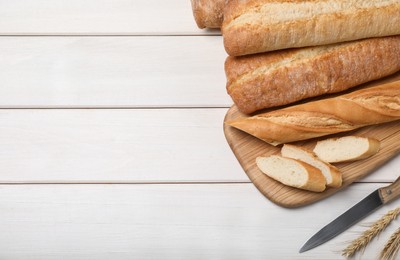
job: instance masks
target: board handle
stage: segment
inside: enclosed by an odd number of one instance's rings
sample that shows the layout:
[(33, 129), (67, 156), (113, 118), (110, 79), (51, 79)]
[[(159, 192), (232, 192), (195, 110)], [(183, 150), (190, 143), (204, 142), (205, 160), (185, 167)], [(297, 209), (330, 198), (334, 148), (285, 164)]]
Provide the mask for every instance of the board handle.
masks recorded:
[(379, 194), (381, 198), (383, 204), (385, 204), (399, 197), (400, 195), (400, 177), (398, 177), (393, 183), (385, 187), (383, 187), (379, 189)]

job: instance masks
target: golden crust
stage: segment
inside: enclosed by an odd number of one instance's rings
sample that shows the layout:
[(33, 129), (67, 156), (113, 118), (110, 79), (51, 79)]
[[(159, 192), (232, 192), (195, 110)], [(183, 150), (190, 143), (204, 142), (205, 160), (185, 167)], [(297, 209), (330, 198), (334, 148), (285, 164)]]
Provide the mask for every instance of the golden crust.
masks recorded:
[[(329, 129), (307, 128), (302, 126), (296, 125), (291, 125), (287, 128), (288, 124), (281, 123), (269, 121), (268, 119), (254, 116), (246, 119), (232, 121), (226, 123), (229, 125), (236, 128), (246, 132), (262, 140), (275, 146), (284, 143), (288, 143), (300, 140), (305, 140), (321, 136), (328, 135), (333, 130)], [(350, 131), (345, 129), (341, 129), (341, 131)]]
[(207, 28), (220, 28), (222, 24), (223, 20), (223, 13), (225, 5), (226, 0), (191, 0), (193, 15), (195, 19), (197, 25), (200, 29)]
[(331, 45), (291, 50), (287, 50), (241, 57), (228, 57), (225, 63), (225, 69), (227, 80), (227, 91), (242, 113), (251, 113), (261, 109), (289, 104), (307, 98), (329, 93), (339, 92), (372, 80), (378, 79), (394, 73), (400, 70), (400, 36), (388, 36), (390, 37), (375, 38)]
[[(398, 120), (400, 119), (400, 81), (397, 81), (379, 86), (361, 90), (337, 97), (302, 104), (250, 117), (229, 122), (227, 124), (248, 133), (273, 145), (309, 139), (331, 134), (348, 131), (365, 126)], [(369, 103), (360, 102), (360, 97), (364, 100), (383, 97), (379, 105), (372, 105)], [(394, 104), (396, 108), (392, 108), (387, 104)]]
[(225, 17), (222, 27), (225, 49), (230, 56), (237, 56), (289, 48), (322, 45), (373, 37), (379, 37), (400, 34), (400, 3), (395, 0), (382, 1), (378, 0), (368, 1), (357, 1), (339, 0), (317, 1), (280, 1), (258, 0), (243, 1), (237, 0), (229, 3), (225, 9)]
[(328, 166), (329, 166), (332, 176), (333, 182), (329, 185), (334, 188), (338, 188), (341, 187), (343, 181), (342, 179), (342, 175), (339, 170), (335, 167), (329, 164)]

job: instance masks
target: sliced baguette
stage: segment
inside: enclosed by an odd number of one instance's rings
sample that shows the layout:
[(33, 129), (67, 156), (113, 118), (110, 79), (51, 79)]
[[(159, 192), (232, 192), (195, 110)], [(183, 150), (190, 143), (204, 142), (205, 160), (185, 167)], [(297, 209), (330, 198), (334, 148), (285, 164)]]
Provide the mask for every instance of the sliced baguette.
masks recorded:
[(282, 156), (289, 158), (295, 159), (306, 163), (320, 170), (324, 176), (326, 180), (327, 186), (331, 187), (338, 188), (342, 185), (342, 178), (341, 174), (337, 168), (319, 159), (313, 152), (297, 146), (293, 145), (286, 144), (282, 147), (281, 152)]
[(275, 155), (267, 157), (257, 157), (256, 163), (259, 168), (263, 173), (281, 183), (289, 186), (306, 190), (317, 192), (321, 192), (325, 190), (326, 186), (326, 181), (323, 175), (320, 170), (310, 165), (296, 160)]
[(353, 161), (367, 158), (375, 154), (379, 151), (380, 147), (380, 142), (374, 138), (370, 138), (354, 136), (346, 136), (339, 138), (332, 138), (320, 141), (318, 141), (314, 149), (314, 153), (323, 161), (332, 163)]

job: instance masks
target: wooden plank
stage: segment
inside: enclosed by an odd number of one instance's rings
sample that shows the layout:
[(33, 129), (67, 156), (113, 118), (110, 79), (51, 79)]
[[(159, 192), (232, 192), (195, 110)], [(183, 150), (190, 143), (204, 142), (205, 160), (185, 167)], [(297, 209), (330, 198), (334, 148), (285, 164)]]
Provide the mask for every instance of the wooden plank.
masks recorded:
[(82, 110), (78, 109), (56, 110), (52, 109), (30, 110), (21, 109), (13, 110), (0, 110), (0, 163), (0, 182), (154, 182), (247, 180), (224, 139), (221, 124), (226, 109), (158, 109), (139, 110), (113, 109), (102, 110), (94, 109)]
[[(222, 128), (223, 117), (228, 109), (65, 109), (2, 109), (0, 113), (0, 182), (4, 183), (25, 182), (29, 183), (42, 182), (79, 182), (99, 183), (120, 182), (125, 183), (160, 182), (249, 182), (225, 140)], [(399, 175), (400, 158), (396, 158), (370, 176), (369, 181), (391, 181)]]
[[(361, 225), (375, 221), (383, 214), (396, 207), (396, 202), (383, 207), (358, 224), (329, 242), (303, 254), (297, 252), (307, 239), (323, 226), (377, 188), (380, 184), (358, 184), (338, 193), (324, 201), (305, 207), (291, 210), (279, 207), (268, 201), (250, 184), (204, 184), (198, 185), (180, 184), (177, 185), (0, 185), (0, 259), (7, 259), (134, 259), (310, 259), (339, 259), (341, 250), (364, 229)], [(363, 257), (375, 259), (390, 235), (398, 226), (394, 223), (367, 247)]]
[(128, 0), (84, 0), (86, 1), (72, 0), (67, 1), (59, 0), (30, 0), (8, 1), (0, 1), (0, 34), (3, 35), (167, 35), (191, 35), (206, 34), (211, 35), (220, 34), (219, 30), (202, 30), (198, 29), (194, 20), (192, 13), (191, 5), (189, 0), (171, 0), (167, 1), (151, 0), (136, 0), (132, 1)]
[(229, 107), (232, 102), (225, 89), (225, 76), (223, 66), (226, 55), (223, 49), (221, 37), (201, 37), (0, 37), (0, 76), (1, 80), (0, 97), (0, 108), (17, 107), (161, 107)]

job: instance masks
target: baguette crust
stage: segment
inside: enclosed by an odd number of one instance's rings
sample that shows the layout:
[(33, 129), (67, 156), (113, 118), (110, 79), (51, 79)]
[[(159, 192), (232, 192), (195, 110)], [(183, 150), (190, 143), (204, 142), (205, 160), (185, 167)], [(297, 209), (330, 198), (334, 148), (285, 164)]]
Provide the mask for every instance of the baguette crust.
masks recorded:
[(191, 0), (193, 15), (195, 19), (197, 25), (200, 29), (207, 28), (220, 28), (222, 24), (223, 20), (223, 13), (225, 5), (226, 0)]
[(303, 1), (299, 0), (233, 0), (226, 6), (224, 14), (225, 18), (222, 27), (225, 49), (229, 55), (236, 56), (288, 48), (321, 45), (349, 41), (366, 38), (387, 36), (400, 34), (400, 0), (373, 0), (369, 1), (359, 0), (328, 0), (324, 1), (312, 0)]
[(241, 112), (250, 113), (265, 108), (283, 105), (307, 98), (329, 93), (339, 92), (369, 81), (375, 80), (394, 73), (400, 70), (400, 36), (389, 36), (381, 38), (374, 38), (345, 43), (291, 50), (287, 50), (241, 57), (228, 57), (225, 63), (225, 71), (227, 79), (227, 91)]
[(364, 159), (370, 157), (375, 154), (380, 150), (380, 144), (379, 140), (372, 138), (368, 138), (370, 148), (367, 152), (363, 154), (359, 157), (358, 156), (357, 160)]
[(364, 89), (340, 96), (293, 106), (254, 116), (229, 122), (227, 124), (246, 132), (273, 145), (277, 145), (337, 133), (348, 131), (365, 126), (370, 125), (393, 121), (400, 119), (400, 80), (375, 87)]

